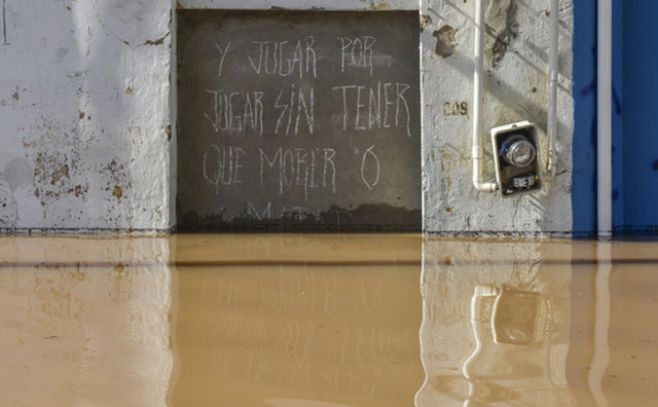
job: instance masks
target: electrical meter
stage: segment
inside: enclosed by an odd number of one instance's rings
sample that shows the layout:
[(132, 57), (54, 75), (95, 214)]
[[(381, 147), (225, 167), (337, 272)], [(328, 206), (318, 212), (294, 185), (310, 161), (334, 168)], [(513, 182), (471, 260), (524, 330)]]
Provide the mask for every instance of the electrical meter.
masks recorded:
[(494, 128), (491, 131), (497, 182), (504, 197), (534, 190), (540, 188), (540, 167), (538, 161), (538, 145), (535, 126), (527, 120)]
[(522, 345), (529, 346), (541, 339), (543, 315), (545, 311), (542, 306), (541, 296), (537, 293), (504, 288), (497, 297), (494, 303), (492, 314), (492, 323), (494, 338), (494, 342), (499, 344)]

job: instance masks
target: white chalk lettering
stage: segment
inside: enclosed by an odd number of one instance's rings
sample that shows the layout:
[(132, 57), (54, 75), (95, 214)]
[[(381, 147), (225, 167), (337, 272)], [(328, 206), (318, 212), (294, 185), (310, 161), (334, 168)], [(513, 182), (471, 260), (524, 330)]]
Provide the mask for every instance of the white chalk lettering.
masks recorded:
[(385, 83), (383, 87), (384, 87), (384, 114), (383, 127), (385, 128), (389, 128), (391, 127), (388, 121), (389, 115), (389, 106), (393, 106), (396, 102), (393, 100), (389, 99), (389, 88), (393, 86), (395, 84), (391, 83)]
[(317, 79), (317, 54), (314, 47), (316, 42), (314, 36), (309, 36), (292, 43), (289, 41), (253, 41), (255, 54), (247, 57), (251, 67), (256, 74), (275, 75), (286, 77), (293, 75), (298, 75), (299, 79), (303, 79), (307, 74)]
[(227, 55), (232, 44), (232, 43), (230, 40), (223, 49), (219, 44), (215, 44), (215, 46), (219, 52), (220, 55), (219, 60), (217, 76), (222, 76), (223, 68), (224, 63)]
[(315, 95), (313, 86), (306, 92), (301, 89), (297, 90), (293, 84), (290, 90), (281, 90), (278, 95), (275, 104), (275, 109), (279, 111), (279, 116), (275, 128), (275, 135), (300, 135), (300, 121), (305, 122), (305, 128), (309, 134), (313, 134), (315, 125)]
[(317, 55), (314, 49), (315, 40), (313, 36), (309, 36), (305, 38), (306, 60), (306, 64), (305, 69), (307, 73), (313, 71), (313, 77), (317, 79)]
[(238, 147), (224, 147), (213, 144), (212, 143), (204, 153), (202, 166), (203, 175), (207, 182), (214, 186), (217, 195), (222, 187), (226, 187), (242, 183), (239, 176), (242, 167), (241, 160), (247, 153), (242, 149)]
[[(411, 138), (410, 119), (410, 115), (409, 106), (406, 99), (403, 95), (410, 89), (410, 85), (401, 83), (396, 83), (396, 127), (401, 125), (401, 121), (405, 123), (405, 125), (407, 132), (407, 136)], [(404, 113), (401, 109), (402, 105), (404, 108)], [(401, 119), (402, 112), (403, 114)]]
[(258, 48), (258, 62), (254, 62), (256, 61), (250, 56), (248, 56), (248, 60), (251, 66), (256, 74), (261, 74), (262, 70), (263, 60), (263, 50), (267, 42), (254, 42), (253, 44), (257, 46)]
[[(327, 180), (329, 179), (330, 185), (334, 194), (336, 191), (336, 180), (335, 182), (336, 174), (336, 165), (333, 159), (335, 158), (336, 152), (334, 149), (326, 148), (324, 151), (324, 160), (323, 183), (323, 187), (327, 188)], [(331, 168), (328, 167), (331, 166)]]
[(229, 130), (236, 131), (242, 131), (242, 121), (240, 116), (234, 115), (234, 104), (233, 102), (235, 97), (239, 95), (237, 92), (231, 92), (228, 96), (229, 123)]
[(355, 123), (354, 128), (357, 130), (366, 130), (366, 126), (361, 126), (361, 112), (365, 106), (365, 105), (361, 103), (362, 99), (362, 91), (368, 89), (364, 86), (357, 86), (356, 106)]
[(263, 135), (263, 101), (264, 93), (259, 91), (249, 92), (235, 92), (225, 93), (221, 90), (214, 90), (206, 89), (206, 92), (210, 94), (212, 98), (210, 112), (203, 115), (210, 123), (215, 132), (225, 131), (233, 133), (244, 133), (248, 131), (259, 135)]
[(369, 70), (369, 73), (372, 77), (373, 71), (373, 62), (374, 46), (377, 40), (372, 36), (362, 36), (360, 37), (338, 37), (338, 41), (340, 42), (341, 54), (341, 72), (345, 72), (346, 67), (352, 67)]
[(331, 148), (279, 148), (269, 154), (259, 147), (260, 166), (260, 186), (264, 187), (273, 181), (278, 188), (279, 194), (299, 188), (303, 190), (305, 202), (312, 190), (321, 188), (331, 189), (332, 193), (336, 193), (336, 175), (337, 167), (335, 161), (336, 151)]
[(272, 205), (270, 201), (261, 212), (260, 212), (250, 200), (247, 204), (247, 211), (248, 215), (258, 220), (270, 219), (272, 211)]
[[(381, 165), (380, 161), (378, 157), (374, 151), (375, 145), (372, 145), (366, 150), (362, 156), (361, 167), (361, 174), (362, 180), (369, 190), (371, 190), (378, 185), (380, 179), (381, 173)], [(369, 171), (375, 174), (369, 178), (367, 173), (369, 168), (368, 161), (372, 161), (374, 164), (374, 170)]]
[(346, 86), (338, 86), (331, 88), (335, 91), (338, 90), (342, 90), (343, 122), (343, 130), (347, 130), (348, 116), (349, 113), (347, 91), (357, 87), (353, 85), (348, 85)]
[[(286, 149), (283, 154), (283, 158), (281, 176), (283, 180), (283, 184), (288, 188), (292, 187), (295, 180), (295, 170), (294, 153), (291, 149)], [(290, 177), (287, 176), (290, 175)]]
[(331, 89), (337, 92), (341, 92), (342, 100), (342, 127), (344, 131), (352, 130), (356, 131), (377, 130), (392, 128), (404, 128), (407, 136), (411, 137), (411, 112), (406, 93), (412, 88), (409, 84), (401, 83), (383, 83), (379, 82), (371, 86), (350, 85), (336, 86)]

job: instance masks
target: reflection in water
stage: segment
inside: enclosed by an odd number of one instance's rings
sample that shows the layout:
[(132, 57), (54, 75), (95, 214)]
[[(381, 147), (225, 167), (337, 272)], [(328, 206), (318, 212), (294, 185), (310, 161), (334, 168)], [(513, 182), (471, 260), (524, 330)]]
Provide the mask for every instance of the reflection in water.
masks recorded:
[(543, 258), (542, 243), (518, 243), (512, 244), (427, 241), (425, 247), (421, 284), (423, 292), (423, 322), (421, 330), (422, 359), (427, 379), (415, 398), (418, 406), (530, 405), (537, 406), (563, 406), (574, 405), (565, 377), (569, 335), (570, 287), (571, 270), (563, 265), (553, 268), (540, 265)]
[[(274, 237), (255, 244), (246, 256), (248, 263), (235, 259), (229, 264), (223, 263), (223, 256), (212, 253), (211, 266), (177, 266), (178, 296), (176, 303), (176, 344), (178, 365), (170, 400), (174, 406), (196, 405), (202, 406), (230, 400), (230, 406), (316, 407), (369, 406), (407, 406), (422, 379), (419, 357), (418, 328), (420, 324), (419, 267), (421, 241), (417, 236), (377, 239), (352, 237), (340, 239), (332, 238), (309, 253), (308, 238), (292, 238), (286, 244)], [(379, 255), (377, 247), (388, 253)]]
[(165, 261), (158, 261), (169, 257), (167, 239), (114, 240), (110, 242), (94, 239), (82, 242), (78, 239), (21, 239), (0, 239), (0, 384), (0, 406), (120, 406), (135, 407), (164, 405), (172, 368), (172, 357), (169, 340), (169, 314), (171, 297), (170, 273)]
[(597, 245), (597, 258), (599, 262), (595, 279), (594, 292), (594, 352), (588, 378), (588, 385), (594, 399), (595, 403), (598, 407), (608, 407), (608, 402), (603, 392), (602, 385), (606, 371), (608, 367), (610, 354), (609, 349), (608, 337), (610, 326), (610, 299), (609, 280), (612, 267), (610, 262), (611, 258), (611, 244), (606, 242), (602, 242)]
[(283, 236), (202, 236), (159, 238), (0, 238), (0, 406), (253, 406), (260, 407), (447, 406), (581, 406), (652, 405), (658, 391), (654, 377), (658, 325), (653, 323), (658, 302), (658, 276), (655, 272), (653, 243), (620, 243), (598, 246), (594, 243), (421, 240), (418, 236)]

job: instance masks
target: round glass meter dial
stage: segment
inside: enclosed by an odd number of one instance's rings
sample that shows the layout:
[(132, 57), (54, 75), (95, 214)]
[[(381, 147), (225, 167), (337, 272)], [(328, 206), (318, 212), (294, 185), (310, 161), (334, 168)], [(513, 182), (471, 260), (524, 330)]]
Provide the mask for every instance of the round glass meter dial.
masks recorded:
[(536, 158), (536, 148), (525, 136), (514, 136), (505, 142), (504, 151), (502, 155), (504, 159), (508, 164), (518, 168), (524, 168), (530, 166)]

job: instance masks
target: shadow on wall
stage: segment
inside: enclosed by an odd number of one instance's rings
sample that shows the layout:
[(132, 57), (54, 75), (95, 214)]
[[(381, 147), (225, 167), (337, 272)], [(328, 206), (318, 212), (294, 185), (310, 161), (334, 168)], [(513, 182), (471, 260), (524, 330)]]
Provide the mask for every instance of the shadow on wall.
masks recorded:
[[(547, 153), (548, 63), (547, 44), (538, 44), (533, 41), (548, 41), (548, 12), (524, 0), (498, 0), (489, 2), (486, 11), (485, 64), (485, 94), (483, 102), (483, 125), (485, 129), (522, 120), (529, 120), (538, 126), (542, 148), (542, 162)], [(510, 231), (536, 231), (551, 232), (560, 221), (547, 218), (550, 212), (554, 216), (563, 196), (572, 194), (566, 178), (572, 173), (569, 144), (573, 133), (572, 125), (564, 120), (563, 106), (558, 108), (562, 119), (558, 124), (558, 149), (563, 154), (559, 157), (556, 178), (552, 180), (545, 174), (542, 192), (511, 198), (515, 212), (509, 214)], [(423, 35), (424, 47), (433, 51), (433, 57), (441, 59), (439, 66), (458, 73), (465, 79), (464, 84), (470, 84), (473, 76), (473, 48), (470, 31), (474, 23), (473, 17), (464, 8), (469, 7), (447, 0), (442, 3), (442, 11), (429, 8), (430, 15), (425, 16), (426, 24), (437, 19), (436, 29), (431, 36)], [(571, 99), (570, 83), (573, 75), (568, 69), (571, 59), (571, 47), (563, 47), (572, 41), (571, 30), (562, 19), (560, 25), (560, 77), (558, 88), (558, 100), (562, 103)], [(442, 208), (449, 212), (461, 203), (454, 198), (464, 196), (463, 192), (457, 193), (456, 188), (469, 189), (470, 185), (455, 184), (447, 178), (454, 178), (454, 169), (443, 170), (443, 163), (440, 170), (449, 175), (441, 175), (439, 191), (440, 201), (449, 203), (450, 208)], [(451, 152), (470, 175), (471, 170), (468, 157), (471, 145), (464, 140), (470, 139), (470, 128), (463, 120), (463, 125), (456, 127), (465, 134), (459, 139), (452, 138), (439, 150), (464, 150)], [(489, 137), (482, 135), (485, 154), (485, 168), (489, 169), (489, 178), (493, 178), (494, 166)], [(469, 230), (473, 227), (469, 216), (462, 229)], [(478, 221), (473, 221), (474, 230), (481, 231)], [(484, 217), (488, 212), (493, 215), (491, 208), (483, 208)], [(454, 16), (447, 21), (443, 14)], [(547, 9), (549, 2), (542, 3)], [(463, 116), (469, 118), (467, 111)]]

